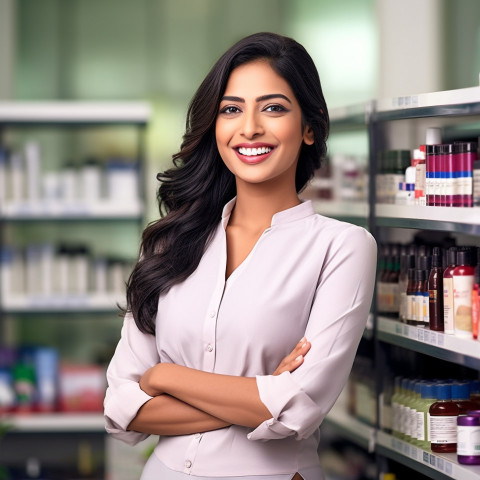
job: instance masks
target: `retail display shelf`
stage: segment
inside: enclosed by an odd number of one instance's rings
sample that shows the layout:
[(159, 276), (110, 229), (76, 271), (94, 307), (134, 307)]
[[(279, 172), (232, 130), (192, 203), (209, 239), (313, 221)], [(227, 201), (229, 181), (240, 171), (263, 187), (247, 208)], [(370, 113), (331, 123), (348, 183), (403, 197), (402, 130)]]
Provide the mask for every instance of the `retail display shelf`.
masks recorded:
[(64, 204), (57, 202), (40, 202), (35, 203), (29, 202), (3, 205), (0, 210), (0, 215), (4, 221), (28, 221), (61, 220), (68, 221), (87, 220), (89, 221), (94, 220), (138, 220), (142, 217), (144, 208), (141, 202), (137, 202), (121, 203), (109, 201), (96, 202), (80, 204)]
[(375, 208), (376, 224), (380, 226), (407, 228), (415, 228), (427, 230), (438, 230), (474, 234), (480, 234), (480, 208), (476, 207), (472, 208), (448, 207), (408, 206), (389, 204), (376, 204)]
[(101, 413), (53, 413), (49, 414), (37, 413), (30, 414), (7, 414), (0, 416), (0, 424), (6, 427), (9, 432), (20, 432), (24, 433), (45, 432), (51, 433), (56, 432), (92, 432), (105, 433), (104, 418)]
[(366, 221), (369, 214), (369, 207), (366, 201), (318, 200), (314, 200), (313, 203), (315, 211), (322, 215), (338, 218), (349, 218)]
[(466, 480), (480, 480), (480, 466), (473, 466), (458, 464), (456, 453), (448, 454), (438, 454), (421, 449), (399, 439), (382, 431), (378, 431), (376, 438), (375, 451), (380, 454), (392, 459), (434, 479), (441, 480), (447, 479)]
[(365, 449), (370, 453), (374, 451), (375, 441), (375, 434), (376, 430), (374, 427), (370, 426), (347, 413), (343, 405), (334, 405), (324, 421), (333, 426), (340, 435)]
[(359, 104), (343, 107), (339, 107), (329, 110), (330, 128), (347, 127), (351, 127), (366, 126), (368, 122), (369, 116), (372, 111), (372, 105), (371, 101), (366, 103)]
[(404, 324), (397, 320), (380, 316), (377, 318), (376, 335), (379, 340), (406, 348), (425, 354), (451, 362), (480, 370), (480, 342), (476, 340), (467, 338), (461, 338), (454, 335), (448, 335), (442, 332), (436, 332), (425, 328), (412, 326)]
[(480, 114), (480, 87), (471, 87), (462, 89), (436, 92), (414, 95), (409, 95), (380, 100), (376, 103), (375, 122), (401, 119), (427, 117), (434, 116), (454, 116), (475, 115)]
[(146, 124), (152, 114), (150, 104), (143, 102), (82, 102), (78, 101), (54, 102), (0, 102), (0, 123), (6, 123), (10, 125), (75, 124), (133, 124), (142, 125)]
[(119, 301), (119, 297), (99, 295), (70, 295), (66, 296), (54, 295), (40, 295), (36, 296), (14, 295), (10, 295), (3, 300), (2, 311), (9, 314), (18, 313), (57, 313), (71, 312), (80, 313), (92, 313), (96, 312), (103, 313), (112, 313), (119, 310), (116, 306)]

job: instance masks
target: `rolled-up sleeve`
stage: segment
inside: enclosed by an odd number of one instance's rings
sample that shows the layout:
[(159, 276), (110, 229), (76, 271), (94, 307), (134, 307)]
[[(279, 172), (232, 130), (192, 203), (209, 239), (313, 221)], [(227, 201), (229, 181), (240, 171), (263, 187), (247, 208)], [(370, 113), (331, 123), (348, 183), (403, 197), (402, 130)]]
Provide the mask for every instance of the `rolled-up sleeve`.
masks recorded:
[(303, 364), (293, 372), (285, 372), (278, 376), (268, 375), (257, 376), (256, 380), (261, 400), (272, 414), (272, 418), (262, 423), (248, 435), (249, 440), (269, 440), (295, 436), (298, 440), (310, 437), (317, 429), (341, 392), (348, 378), (359, 342), (364, 331), (372, 300), (376, 266), (376, 243), (372, 236), (363, 228), (352, 226), (345, 229), (331, 244), (323, 265), (305, 333), (306, 338), (311, 342), (311, 348), (305, 357)]
[(145, 371), (160, 362), (154, 335), (140, 333), (131, 314), (127, 313), (125, 317), (121, 333), (121, 338), (107, 370), (107, 380), (108, 384), (104, 404), (105, 427), (107, 432), (116, 438), (133, 445), (147, 438), (148, 434), (131, 431), (127, 431), (127, 427), (136, 415), (141, 406), (152, 398), (141, 389), (138, 382)]

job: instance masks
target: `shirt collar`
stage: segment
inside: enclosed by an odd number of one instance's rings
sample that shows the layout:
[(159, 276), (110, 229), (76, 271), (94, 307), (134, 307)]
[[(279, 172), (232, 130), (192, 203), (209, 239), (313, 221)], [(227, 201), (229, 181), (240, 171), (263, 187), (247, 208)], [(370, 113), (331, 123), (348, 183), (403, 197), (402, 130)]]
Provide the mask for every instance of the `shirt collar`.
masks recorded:
[[(304, 200), (301, 204), (279, 212), (273, 215), (271, 223), (271, 226), (282, 224), (301, 219), (312, 215), (315, 213), (312, 202), (311, 200)], [(224, 206), (222, 214), (222, 224), (225, 228), (226, 226), (236, 202), (236, 196)]]

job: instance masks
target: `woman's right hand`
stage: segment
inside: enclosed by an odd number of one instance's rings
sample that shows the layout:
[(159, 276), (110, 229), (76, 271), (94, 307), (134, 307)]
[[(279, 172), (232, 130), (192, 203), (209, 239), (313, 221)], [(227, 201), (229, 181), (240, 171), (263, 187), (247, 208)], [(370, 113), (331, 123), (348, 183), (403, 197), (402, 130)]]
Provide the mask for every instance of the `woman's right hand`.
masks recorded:
[(311, 345), (304, 336), (298, 343), (289, 355), (288, 355), (282, 360), (273, 374), (274, 375), (279, 375), (285, 371), (292, 372), (298, 368), (304, 361), (304, 357), (311, 348)]

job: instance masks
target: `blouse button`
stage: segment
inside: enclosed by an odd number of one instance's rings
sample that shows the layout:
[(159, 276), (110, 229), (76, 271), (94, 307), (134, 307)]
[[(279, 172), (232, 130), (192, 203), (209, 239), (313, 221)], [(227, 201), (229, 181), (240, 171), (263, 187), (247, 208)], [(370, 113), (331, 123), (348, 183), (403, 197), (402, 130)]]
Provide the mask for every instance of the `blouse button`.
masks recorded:
[(213, 347), (210, 343), (207, 347), (207, 351), (210, 352), (212, 352), (213, 351)]
[(185, 467), (187, 468), (191, 468), (192, 464), (193, 463), (189, 460), (186, 460), (185, 463)]

